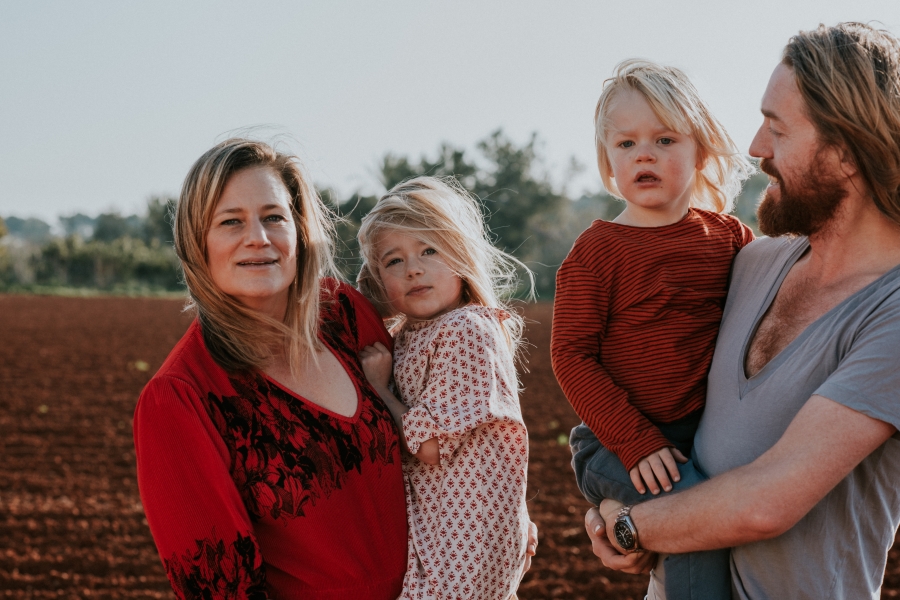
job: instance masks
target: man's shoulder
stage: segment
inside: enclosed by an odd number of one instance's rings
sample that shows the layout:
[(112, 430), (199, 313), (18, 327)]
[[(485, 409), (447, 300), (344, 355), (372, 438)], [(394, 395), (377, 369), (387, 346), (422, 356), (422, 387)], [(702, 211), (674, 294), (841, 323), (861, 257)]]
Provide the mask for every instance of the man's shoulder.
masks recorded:
[(785, 237), (761, 237), (751, 242), (741, 249), (735, 258), (734, 269), (735, 276), (745, 271), (752, 271), (760, 268), (767, 269), (773, 268), (775, 262), (787, 258), (795, 253), (803, 251), (809, 245), (806, 237)]

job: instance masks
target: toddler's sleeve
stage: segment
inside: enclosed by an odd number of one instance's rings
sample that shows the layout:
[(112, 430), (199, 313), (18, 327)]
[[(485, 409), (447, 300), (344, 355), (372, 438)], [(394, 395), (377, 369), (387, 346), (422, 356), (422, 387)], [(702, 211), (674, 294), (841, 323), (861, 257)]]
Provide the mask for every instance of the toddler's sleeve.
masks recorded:
[(402, 419), (408, 447), (412, 453), (417, 452), (421, 444), (431, 438), (437, 438), (440, 449), (440, 464), (446, 466), (456, 451), (478, 426), (495, 421), (521, 422), (521, 413), (517, 399), (514, 366), (498, 320), (467, 311), (459, 317), (442, 325), (431, 345), (428, 380), (423, 393)]

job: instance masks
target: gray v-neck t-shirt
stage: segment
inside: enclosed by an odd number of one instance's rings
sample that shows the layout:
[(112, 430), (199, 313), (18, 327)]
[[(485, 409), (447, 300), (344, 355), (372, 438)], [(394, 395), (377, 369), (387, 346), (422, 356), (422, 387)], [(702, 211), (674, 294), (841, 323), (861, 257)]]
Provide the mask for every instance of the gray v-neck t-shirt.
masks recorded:
[[(892, 270), (848, 298), (814, 322), (752, 378), (745, 376), (744, 359), (752, 336), (790, 269), (809, 247), (807, 238), (762, 238), (744, 248), (737, 256), (709, 377), (706, 409), (695, 438), (695, 452), (699, 467), (711, 477), (754, 461), (778, 441), (794, 417), (813, 394), (823, 396), (900, 429), (900, 266)], [(900, 521), (900, 434), (896, 434), (865, 459), (789, 531), (776, 538), (732, 549), (732, 576), (738, 598), (878, 599), (887, 557)]]

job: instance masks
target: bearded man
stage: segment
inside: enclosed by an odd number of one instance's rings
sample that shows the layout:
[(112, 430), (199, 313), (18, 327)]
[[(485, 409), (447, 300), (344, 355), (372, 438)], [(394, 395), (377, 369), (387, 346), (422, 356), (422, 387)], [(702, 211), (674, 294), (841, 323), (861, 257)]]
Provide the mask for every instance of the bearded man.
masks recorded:
[(676, 553), (730, 547), (734, 597), (742, 599), (785, 598), (879, 598), (888, 553), (900, 522), (900, 277), (900, 43), (889, 33), (855, 22), (799, 33), (790, 40), (762, 98), (763, 123), (749, 148), (771, 180), (758, 211), (760, 230), (769, 236), (747, 246), (737, 257), (710, 375), (706, 409), (695, 440), (695, 463), (713, 478), (695, 488), (627, 508), (608, 500), (585, 516), (595, 553), (607, 566), (640, 573), (655, 565), (655, 553)]

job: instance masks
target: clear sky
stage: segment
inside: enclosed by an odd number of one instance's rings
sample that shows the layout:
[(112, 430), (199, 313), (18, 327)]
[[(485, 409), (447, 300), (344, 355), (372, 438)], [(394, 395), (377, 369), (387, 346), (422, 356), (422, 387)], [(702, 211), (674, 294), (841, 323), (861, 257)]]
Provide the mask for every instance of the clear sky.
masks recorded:
[(355, 190), (378, 191), (376, 164), (386, 152), (410, 155), (433, 154), (442, 140), (468, 148), (500, 126), (518, 143), (538, 131), (550, 174), (561, 183), (570, 156), (589, 167), (571, 185), (572, 194), (601, 187), (593, 165), (592, 115), (603, 81), (621, 59), (638, 56), (681, 67), (686, 71), (744, 151), (760, 122), (758, 102), (787, 38), (795, 31), (846, 20), (873, 21), (900, 35), (900, 1), (886, 0), (632, 1), (506, 1), (260, 2), (254, 3), (156, 0), (152, 2), (0, 0), (0, 216), (37, 216), (49, 221), (79, 211), (94, 215), (104, 211), (140, 212), (151, 194), (176, 194), (191, 162), (217, 141), (248, 126), (265, 126), (257, 135), (287, 135), (319, 184), (336, 187), (344, 196)]

